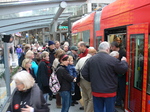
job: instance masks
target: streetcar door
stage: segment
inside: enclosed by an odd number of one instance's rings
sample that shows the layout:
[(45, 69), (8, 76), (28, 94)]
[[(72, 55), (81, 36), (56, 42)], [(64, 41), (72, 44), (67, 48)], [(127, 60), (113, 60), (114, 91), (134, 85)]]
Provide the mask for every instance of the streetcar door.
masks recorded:
[(144, 23), (142, 24), (132, 25), (127, 27), (127, 58), (129, 65), (129, 71), (127, 76), (128, 84), (127, 88), (128, 94), (126, 94), (126, 97), (128, 102), (126, 102), (128, 106), (127, 106), (129, 110), (136, 112), (145, 112), (146, 102), (146, 97), (147, 79), (147, 75), (148, 57), (148, 23)]

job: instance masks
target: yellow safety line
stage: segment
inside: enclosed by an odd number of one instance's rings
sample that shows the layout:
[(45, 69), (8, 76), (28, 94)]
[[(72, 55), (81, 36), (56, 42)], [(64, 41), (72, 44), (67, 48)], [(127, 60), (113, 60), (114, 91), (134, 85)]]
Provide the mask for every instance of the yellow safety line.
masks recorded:
[[(0, 97), (0, 99), (3, 99), (6, 95), (6, 91), (4, 91)], [(12, 83), (9, 85), (12, 86)]]
[(6, 95), (6, 91), (4, 92), (3, 93), (0, 97), (0, 99), (3, 99)]

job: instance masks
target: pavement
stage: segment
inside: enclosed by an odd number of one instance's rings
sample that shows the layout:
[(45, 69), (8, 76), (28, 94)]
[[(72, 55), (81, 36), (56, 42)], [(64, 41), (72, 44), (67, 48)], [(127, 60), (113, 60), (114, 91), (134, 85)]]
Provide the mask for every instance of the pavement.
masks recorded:
[[(60, 109), (56, 108), (56, 99), (53, 98), (50, 102), (48, 99), (48, 104), (52, 104), (48, 107), (50, 108), (50, 112), (59, 112), (62, 110), (59, 108)], [(79, 108), (81, 107), (82, 103), (81, 99), (80, 101), (77, 102), (79, 103), (74, 105), (76, 106), (71, 106), (69, 110), (69, 112), (84, 112), (84, 110), (80, 110)], [(116, 112), (124, 112), (122, 109), (118, 108), (116, 108)]]
[[(6, 96), (5, 98), (6, 94), (6, 91), (4, 78), (0, 78), (0, 106), (4, 103)], [(57, 108), (56, 107), (56, 100), (54, 97), (50, 102), (48, 99), (48, 103), (52, 105), (48, 106), (50, 107), (50, 112), (59, 112), (62, 110)], [(77, 102), (79, 103), (74, 106), (71, 106), (69, 110), (69, 112), (84, 112), (84, 110), (80, 110), (79, 108), (80, 108), (82, 104), (83, 106), (83, 101), (81, 100)], [(17, 54), (14, 54), (14, 58), (13, 60), (11, 55), (9, 61), (10, 66), (14, 67), (14, 68), (18, 66), (18, 61)], [(12, 91), (15, 87), (15, 83), (13, 81), (11, 84), (11, 93)], [(116, 112), (124, 112), (122, 109), (118, 108), (116, 108)], [(4, 67), (1, 63), (0, 66), (0, 71), (4, 70)]]

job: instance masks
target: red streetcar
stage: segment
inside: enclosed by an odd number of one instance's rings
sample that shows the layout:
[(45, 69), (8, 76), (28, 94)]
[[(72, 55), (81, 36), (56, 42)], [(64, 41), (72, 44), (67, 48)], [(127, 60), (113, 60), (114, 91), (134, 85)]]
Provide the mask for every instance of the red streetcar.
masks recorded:
[(125, 107), (125, 111), (128, 112), (150, 112), (150, 57), (149, 59), (150, 53), (150, 39), (149, 41), (150, 33), (150, 17), (149, 13), (150, 9), (150, 0), (116, 0), (116, 1), (107, 6), (101, 11), (97, 11), (92, 13), (84, 18), (81, 19), (75, 22), (72, 27), (72, 32), (73, 34), (72, 39), (73, 43), (76, 43), (81, 40), (86, 42), (88, 46), (93, 46), (97, 49), (100, 42), (101, 41), (107, 41), (111, 43), (111, 42), (115, 41), (116, 37), (121, 39), (122, 45), (126, 48), (127, 58), (129, 66), (129, 69), (126, 75), (126, 90)]

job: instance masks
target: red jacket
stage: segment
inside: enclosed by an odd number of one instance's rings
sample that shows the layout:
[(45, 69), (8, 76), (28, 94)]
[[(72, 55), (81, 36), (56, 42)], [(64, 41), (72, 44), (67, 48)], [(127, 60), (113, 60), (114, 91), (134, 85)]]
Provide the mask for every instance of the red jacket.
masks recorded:
[(85, 57), (88, 53), (88, 49), (87, 48), (84, 52), (79, 54), (79, 58)]

